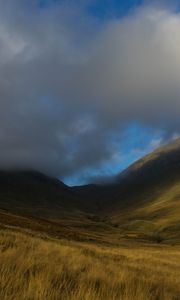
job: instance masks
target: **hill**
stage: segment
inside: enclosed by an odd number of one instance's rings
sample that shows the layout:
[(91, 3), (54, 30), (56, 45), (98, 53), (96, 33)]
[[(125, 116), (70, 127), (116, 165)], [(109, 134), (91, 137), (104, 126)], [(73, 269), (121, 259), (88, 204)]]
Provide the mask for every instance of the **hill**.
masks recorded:
[(180, 174), (180, 139), (179, 139), (165, 146), (161, 147), (152, 153), (139, 160), (117, 177), (117, 184), (113, 189), (111, 186), (112, 197), (108, 204), (106, 201), (106, 211), (111, 211), (114, 220), (125, 226), (125, 222), (128, 228), (134, 230), (139, 230), (156, 231), (170, 237), (174, 236), (175, 237), (180, 238)]

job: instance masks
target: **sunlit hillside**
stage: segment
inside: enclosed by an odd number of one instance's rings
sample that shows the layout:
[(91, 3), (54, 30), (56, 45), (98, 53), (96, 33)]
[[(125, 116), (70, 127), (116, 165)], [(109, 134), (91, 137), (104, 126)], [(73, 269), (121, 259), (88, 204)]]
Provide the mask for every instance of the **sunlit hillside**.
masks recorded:
[(161, 235), (163, 239), (170, 240), (173, 238), (180, 241), (180, 139), (177, 140), (169, 144), (158, 149), (135, 163), (118, 177), (118, 184), (110, 188), (110, 192), (112, 193), (112, 197), (107, 204), (107, 211), (111, 213), (112, 220), (124, 228), (131, 232), (155, 234)]

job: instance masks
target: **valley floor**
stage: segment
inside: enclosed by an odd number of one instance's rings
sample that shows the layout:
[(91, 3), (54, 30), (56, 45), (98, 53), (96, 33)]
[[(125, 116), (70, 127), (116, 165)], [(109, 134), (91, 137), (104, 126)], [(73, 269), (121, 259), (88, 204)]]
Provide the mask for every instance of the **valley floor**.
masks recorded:
[(39, 235), (35, 235), (16, 231), (12, 229), (0, 228), (0, 299), (5, 300), (111, 300), (180, 300), (180, 247), (174, 246), (132, 243), (132, 246), (128, 243), (124, 242), (120, 246), (100, 245), (84, 242), (60, 240)]

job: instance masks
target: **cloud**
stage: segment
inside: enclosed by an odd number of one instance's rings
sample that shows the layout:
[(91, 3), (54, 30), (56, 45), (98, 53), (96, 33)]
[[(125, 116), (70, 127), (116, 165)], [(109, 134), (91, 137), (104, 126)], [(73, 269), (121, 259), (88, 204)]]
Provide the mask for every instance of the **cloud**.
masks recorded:
[[(155, 139), (153, 139), (150, 143), (150, 149), (153, 150), (160, 147), (162, 144), (163, 140), (162, 136), (161, 138)], [(173, 136), (174, 138), (174, 135)]]
[(114, 134), (123, 138), (123, 131), (129, 123), (137, 122), (171, 134), (179, 131), (180, 93), (180, 15), (175, 9), (162, 5), (158, 6), (146, 4), (124, 18), (107, 20), (102, 22), (87, 14), (85, 5), (80, 0), (75, 7), (72, 1), (65, 1), (50, 7), (40, 8), (35, 0), (30, 4), (24, 0), (0, 0), (0, 168), (6, 168), (19, 167), (36, 169), (54, 176), (63, 177), (91, 168), (97, 168), (114, 159), (117, 152), (110, 140)]

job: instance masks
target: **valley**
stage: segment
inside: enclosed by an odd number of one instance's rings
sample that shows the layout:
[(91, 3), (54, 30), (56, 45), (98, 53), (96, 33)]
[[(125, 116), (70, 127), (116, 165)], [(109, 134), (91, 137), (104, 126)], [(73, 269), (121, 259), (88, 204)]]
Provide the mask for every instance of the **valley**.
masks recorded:
[(116, 178), (113, 184), (99, 185), (92, 185), (81, 187), (68, 187), (61, 182), (35, 171), (0, 171), (0, 299), (13, 300), (67, 300), (120, 300), (180, 300), (180, 164), (180, 141), (178, 140), (157, 150), (134, 164)]

